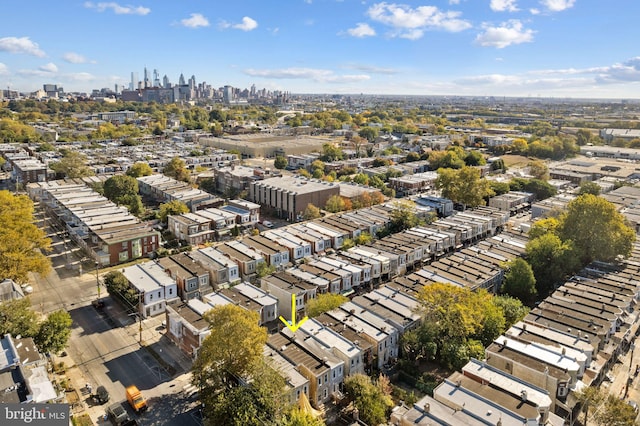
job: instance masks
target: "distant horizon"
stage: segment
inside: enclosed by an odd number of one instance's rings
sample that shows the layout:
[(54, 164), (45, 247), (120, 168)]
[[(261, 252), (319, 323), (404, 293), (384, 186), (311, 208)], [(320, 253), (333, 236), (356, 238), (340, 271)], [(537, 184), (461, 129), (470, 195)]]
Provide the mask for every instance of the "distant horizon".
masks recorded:
[(250, 87), (301, 94), (361, 94), (401, 96), (461, 96), (590, 99), (640, 99), (640, 28), (635, 21), (640, 14), (640, 2), (568, 0), (407, 0), (402, 2), (325, 0), (290, 0), (285, 7), (258, 0), (238, 2), (161, 2), (146, 0), (122, 3), (85, 1), (52, 3), (44, 0), (6, 0), (3, 5), (3, 25), (0, 34), (0, 87), (29, 93), (41, 88), (41, 80), (62, 86), (69, 92), (91, 93), (93, 89), (129, 87), (132, 71), (142, 80), (145, 67), (176, 84), (180, 73), (217, 88), (226, 84), (240, 88)]

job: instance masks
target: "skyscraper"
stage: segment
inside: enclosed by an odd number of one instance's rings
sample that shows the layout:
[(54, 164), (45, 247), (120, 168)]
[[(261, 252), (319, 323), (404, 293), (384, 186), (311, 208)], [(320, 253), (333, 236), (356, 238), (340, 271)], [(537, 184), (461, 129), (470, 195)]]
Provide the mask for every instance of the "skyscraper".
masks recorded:
[(137, 88), (138, 84), (138, 73), (136, 72), (131, 72), (131, 81), (129, 86), (129, 90), (134, 90)]
[(163, 80), (162, 88), (170, 88), (171, 86), (171, 84), (167, 75), (164, 75)]
[(182, 86), (186, 85), (184, 75), (181, 73), (180, 75), (178, 84), (181, 86)]
[(149, 73), (147, 68), (145, 66), (144, 71), (144, 77), (143, 88), (147, 88), (151, 86), (150, 78)]
[(153, 87), (160, 87), (160, 83), (158, 70), (156, 69), (154, 69), (153, 74)]

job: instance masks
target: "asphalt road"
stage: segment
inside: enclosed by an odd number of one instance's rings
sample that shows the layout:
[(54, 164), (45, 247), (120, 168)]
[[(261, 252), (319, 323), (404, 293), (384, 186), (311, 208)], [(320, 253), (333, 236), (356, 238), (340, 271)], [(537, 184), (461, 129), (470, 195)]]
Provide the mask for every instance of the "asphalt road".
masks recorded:
[[(197, 412), (198, 402), (188, 398), (183, 391), (188, 384), (188, 376), (184, 375), (174, 378), (160, 365), (148, 350), (139, 343), (139, 326), (134, 319), (122, 318), (121, 311), (109, 297), (105, 289), (101, 287), (101, 298), (106, 296), (107, 306), (100, 312), (90, 304), (99, 295), (93, 262), (85, 260), (82, 276), (78, 266), (80, 258), (79, 252), (61, 233), (48, 229), (48, 234), (53, 242), (53, 251), (49, 254), (53, 268), (47, 276), (33, 275), (31, 281), (34, 291), (30, 296), (33, 308), (44, 314), (63, 309), (69, 312), (73, 321), (71, 336), (66, 351), (87, 381), (95, 388), (99, 385), (104, 385), (111, 395), (111, 402), (125, 401), (125, 387), (134, 383), (148, 399), (150, 408), (147, 412), (137, 418), (141, 425), (199, 425)], [(145, 332), (157, 340), (161, 340), (161, 334), (145, 325)], [(89, 407), (91, 413), (103, 413), (106, 406)], [(125, 402), (124, 406), (130, 409)]]

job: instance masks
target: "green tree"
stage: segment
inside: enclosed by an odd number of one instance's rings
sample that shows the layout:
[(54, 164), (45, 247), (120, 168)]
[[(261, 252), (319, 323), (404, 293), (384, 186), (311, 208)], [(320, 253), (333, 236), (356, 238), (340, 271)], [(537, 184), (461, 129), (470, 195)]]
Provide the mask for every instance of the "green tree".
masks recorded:
[(541, 180), (545, 181), (549, 179), (549, 169), (547, 165), (544, 161), (538, 160), (532, 160), (526, 165), (529, 169), (529, 174), (535, 179)]
[(564, 282), (567, 276), (579, 268), (579, 262), (571, 242), (564, 242), (556, 235), (548, 233), (529, 241), (526, 246), (526, 257), (534, 273), (537, 292), (540, 296), (545, 297), (549, 292)]
[(572, 241), (580, 256), (581, 261), (584, 266), (594, 260), (605, 261), (614, 261), (618, 255), (626, 257), (630, 255), (636, 236), (635, 231), (627, 225), (626, 220), (622, 214), (618, 212), (614, 204), (600, 197), (590, 194), (586, 194), (578, 197), (569, 203), (565, 212), (560, 218), (560, 224), (558, 230), (558, 234), (563, 241)]
[(390, 395), (385, 393), (369, 376), (362, 374), (355, 374), (346, 378), (344, 381), (345, 392), (348, 398), (352, 400), (359, 413), (359, 417), (366, 423), (372, 425), (386, 424), (390, 414), (390, 410), (394, 405)]
[(276, 156), (274, 160), (274, 167), (277, 169), (284, 169), (287, 167), (288, 163), (287, 159), (283, 156)]
[(55, 172), (69, 178), (79, 178), (92, 176), (96, 173), (87, 165), (87, 157), (83, 154), (77, 151), (66, 151), (66, 152), (60, 161), (51, 163), (49, 167)]
[(393, 209), (390, 214), (390, 218), (389, 229), (391, 233), (395, 233), (414, 227), (421, 225), (423, 223), (416, 213), (416, 208), (415, 203), (409, 200), (401, 200), (393, 203)]
[(523, 305), (519, 299), (504, 295), (498, 295), (493, 298), (492, 302), (502, 310), (505, 320), (505, 330), (524, 318), (529, 312), (529, 308)]
[(516, 258), (507, 264), (507, 270), (501, 288), (501, 292), (508, 295), (516, 298), (527, 304), (531, 303), (537, 293), (536, 288), (536, 283), (533, 271), (531, 267), (526, 261), (521, 258)]
[(581, 409), (584, 413), (584, 419), (582, 424), (587, 425), (588, 423), (588, 418), (589, 410), (592, 406), (597, 408), (602, 403), (605, 397), (603, 391), (599, 388), (592, 386), (583, 387), (580, 391), (576, 393), (576, 397), (578, 401), (581, 406)]
[(140, 162), (136, 162), (127, 170), (126, 175), (136, 178), (138, 177), (149, 176), (153, 174), (153, 170), (148, 163)]
[(326, 293), (318, 294), (315, 299), (310, 299), (306, 302), (305, 306), (307, 314), (311, 319), (324, 313), (337, 308), (349, 300), (347, 297), (340, 294)]
[(516, 178), (510, 181), (510, 189), (513, 191), (523, 191), (533, 193), (536, 200), (542, 200), (554, 196), (557, 192), (556, 188), (544, 180)]
[(173, 215), (179, 215), (190, 211), (186, 204), (178, 200), (173, 200), (166, 203), (160, 204), (158, 216), (163, 223), (167, 223), (168, 216)]
[(601, 189), (601, 187), (595, 182), (589, 181), (587, 181), (582, 183), (581, 182), (578, 193), (579, 195), (590, 194), (596, 196), (600, 195)]
[(178, 157), (173, 157), (170, 161), (163, 169), (163, 174), (179, 181), (190, 182), (190, 173), (186, 167), (186, 163), (182, 159)]
[(210, 326), (210, 335), (205, 338), (199, 351), (198, 356), (192, 367), (192, 380), (194, 385), (202, 389), (204, 393), (215, 393), (223, 388), (234, 388), (238, 383), (238, 379), (251, 377), (261, 365), (264, 346), (267, 340), (267, 333), (265, 328), (259, 326), (259, 315), (253, 311), (248, 311), (238, 305), (231, 305), (217, 306), (206, 312), (203, 316)]
[(340, 246), (340, 250), (348, 250), (354, 247), (355, 247), (355, 243), (353, 239), (347, 237), (343, 239), (343, 243), (341, 247)]
[(256, 275), (258, 278), (262, 278), (268, 275), (275, 273), (276, 269), (277, 268), (273, 265), (269, 265), (265, 262), (260, 262), (256, 267)]
[(372, 242), (373, 238), (368, 232), (362, 232), (355, 238), (354, 239), (354, 243), (357, 245), (364, 245), (369, 244)]
[(445, 169), (459, 169), (465, 166), (465, 162), (459, 155), (459, 153), (453, 150), (448, 150), (444, 151), (434, 151), (429, 154), (429, 165), (432, 170)]
[(325, 426), (325, 423), (322, 418), (318, 417), (314, 417), (312, 414), (308, 413), (297, 407), (293, 407), (285, 416), (281, 422), (279, 426)]
[(472, 150), (467, 152), (466, 156), (464, 157), (464, 161), (467, 166), (481, 166), (486, 164), (486, 160), (480, 151)]
[(438, 169), (438, 176), (435, 182), (435, 187), (441, 191), (443, 197), (448, 198), (454, 202), (471, 208), (483, 205), (485, 204), (485, 200), (491, 193), (491, 189), (487, 180), (481, 178), (479, 169), (470, 167), (464, 167), (458, 170), (450, 169)]
[(105, 180), (103, 187), (105, 197), (117, 204), (123, 204), (122, 199), (127, 196), (134, 195), (138, 195), (139, 188), (138, 187), (138, 182), (134, 177), (126, 175), (116, 175)]
[(39, 327), (37, 314), (32, 310), (29, 298), (21, 298), (0, 303), (0, 335), (10, 334), (13, 336), (33, 337), (37, 334)]
[(326, 203), (325, 208), (328, 212), (335, 213), (343, 211), (346, 209), (346, 204), (344, 200), (341, 196), (337, 195), (333, 195), (328, 199)]
[(42, 322), (36, 335), (34, 340), (40, 351), (46, 353), (50, 352), (56, 354), (63, 350), (66, 345), (71, 334), (72, 319), (68, 312), (62, 310), (58, 310), (48, 315), (47, 319)]
[(130, 287), (128, 280), (120, 271), (111, 271), (104, 276), (104, 283), (109, 294), (118, 298), (125, 303), (127, 309), (134, 309), (138, 304), (138, 294), (134, 289)]
[(637, 414), (633, 407), (624, 400), (610, 393), (605, 400), (602, 407), (598, 410), (596, 412), (594, 416), (599, 425), (600, 426), (632, 426), (637, 425), (636, 419)]
[(319, 158), (321, 161), (328, 162), (332, 162), (344, 159), (344, 154), (340, 148), (332, 144), (327, 143), (323, 145), (323, 151)]
[(378, 128), (374, 127), (371, 127), (367, 126), (359, 130), (358, 135), (360, 137), (365, 139), (370, 143), (375, 141), (378, 136), (379, 132)]
[(319, 208), (312, 204), (308, 204), (303, 213), (303, 219), (306, 220), (310, 220), (319, 218), (322, 216)]
[(11, 279), (21, 284), (27, 282), (29, 271), (43, 275), (48, 273), (51, 267), (50, 260), (42, 253), (49, 251), (51, 247), (51, 241), (42, 230), (34, 224), (33, 210), (34, 211), (33, 203), (26, 195), (15, 195), (5, 190), (0, 190), (0, 244), (0, 277)]

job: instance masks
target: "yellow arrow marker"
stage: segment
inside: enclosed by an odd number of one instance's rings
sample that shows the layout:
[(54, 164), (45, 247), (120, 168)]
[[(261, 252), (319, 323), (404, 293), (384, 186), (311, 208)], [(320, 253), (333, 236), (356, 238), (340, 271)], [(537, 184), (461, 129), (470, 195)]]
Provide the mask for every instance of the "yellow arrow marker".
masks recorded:
[(280, 320), (291, 330), (294, 332), (309, 318), (306, 316), (296, 324), (296, 297), (293, 293), (291, 297), (292, 299), (292, 321), (287, 321), (284, 317), (280, 316)]

